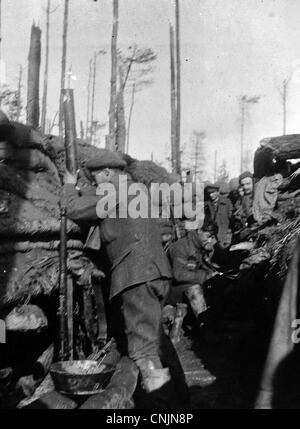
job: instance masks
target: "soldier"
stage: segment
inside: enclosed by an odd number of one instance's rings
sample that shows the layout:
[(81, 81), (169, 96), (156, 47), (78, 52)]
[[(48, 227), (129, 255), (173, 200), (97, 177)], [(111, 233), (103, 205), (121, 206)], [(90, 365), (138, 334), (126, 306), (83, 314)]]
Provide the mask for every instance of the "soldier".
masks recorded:
[(234, 214), (234, 218), (236, 222), (239, 221), (241, 227), (245, 227), (249, 225), (248, 224), (252, 215), (252, 211), (254, 195), (254, 191), (253, 176), (249, 171), (242, 173), (239, 177), (240, 193), (241, 197), (237, 201), (235, 206), (236, 210)]
[[(162, 247), (160, 231), (157, 220), (149, 218), (139, 218), (133, 219), (128, 213), (125, 206), (126, 216), (124, 216), (124, 208), (119, 205), (107, 204), (112, 208), (117, 208), (117, 218), (106, 217), (99, 207), (100, 198), (97, 194), (89, 196), (80, 196), (76, 188), (76, 177), (67, 172), (65, 176), (64, 197), (68, 217), (75, 221), (98, 221), (98, 225), (91, 229), (88, 240), (91, 248), (90, 242), (94, 241), (104, 247), (110, 266), (110, 300), (114, 309), (113, 317), (117, 319), (121, 314), (126, 338), (126, 346), (129, 357), (135, 361), (141, 373), (144, 389), (148, 393), (152, 393), (162, 389), (165, 393), (167, 402), (170, 398), (170, 392), (174, 393), (174, 385), (171, 389), (171, 380), (169, 368), (164, 368), (159, 353), (159, 337), (162, 305), (169, 291), (169, 282), (172, 276), (170, 266)], [(87, 162), (86, 167), (91, 174), (98, 188), (104, 183), (113, 184), (118, 194), (119, 187), (122, 181), (127, 181), (127, 186), (133, 183), (130, 174), (123, 172), (126, 164), (117, 153), (102, 149), (102, 156)], [(128, 196), (128, 204), (132, 197)]]
[(215, 223), (217, 225), (218, 229), (217, 237), (219, 245), (223, 247), (227, 241), (228, 232), (230, 228), (231, 220), (233, 212), (233, 207), (231, 202), (229, 198), (224, 195), (220, 195), (219, 188), (220, 188), (218, 184), (212, 184), (208, 183), (205, 188), (208, 199), (205, 203), (205, 216), (207, 221), (211, 223)]
[(196, 318), (198, 328), (202, 325), (205, 318), (204, 336), (206, 340), (213, 343), (218, 341), (214, 325), (215, 319), (215, 296), (212, 303), (210, 301), (211, 307), (208, 306), (206, 297), (208, 290), (205, 291), (205, 282), (209, 279), (213, 277), (218, 273), (211, 261), (216, 241), (216, 228), (214, 224), (210, 223), (206, 223), (198, 230), (188, 231), (186, 236), (173, 244), (169, 250), (169, 254), (173, 269), (174, 283), (174, 295), (177, 295), (177, 299), (181, 299), (178, 295), (183, 293), (190, 305), (193, 313)]

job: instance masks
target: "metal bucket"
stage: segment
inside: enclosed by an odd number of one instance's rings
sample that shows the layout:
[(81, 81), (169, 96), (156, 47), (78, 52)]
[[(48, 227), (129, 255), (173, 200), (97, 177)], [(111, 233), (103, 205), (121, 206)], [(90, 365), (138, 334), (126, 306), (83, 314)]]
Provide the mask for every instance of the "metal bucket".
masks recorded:
[(70, 395), (90, 395), (98, 393), (103, 390), (108, 383), (115, 369), (112, 365), (100, 364), (96, 361), (88, 360), (79, 360), (77, 361), (71, 361), (59, 362), (52, 364), (50, 370), (56, 390), (62, 393)]

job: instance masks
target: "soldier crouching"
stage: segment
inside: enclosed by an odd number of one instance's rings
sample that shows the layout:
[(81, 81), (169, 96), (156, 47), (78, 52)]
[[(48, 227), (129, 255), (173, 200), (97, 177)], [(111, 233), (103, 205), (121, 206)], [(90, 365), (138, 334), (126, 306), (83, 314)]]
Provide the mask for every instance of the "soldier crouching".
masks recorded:
[[(124, 217), (124, 208), (117, 198), (117, 202), (109, 201), (108, 206), (116, 209), (117, 215), (115, 219), (100, 212), (98, 191), (103, 183), (113, 184), (117, 195), (123, 180), (129, 187), (133, 182), (131, 176), (124, 171), (126, 164), (116, 152), (103, 150), (103, 156), (86, 163), (86, 167), (93, 178), (95, 185), (95, 195), (81, 195), (76, 188), (77, 181), (75, 176), (67, 173), (65, 177), (64, 200), (67, 210), (67, 216), (74, 221), (99, 221), (91, 228), (88, 241), (98, 240), (106, 252), (109, 262), (110, 296), (113, 312), (112, 318), (120, 322), (117, 331), (124, 329), (126, 346), (128, 356), (135, 361), (141, 373), (144, 390), (148, 394), (163, 390), (165, 395), (164, 408), (174, 407), (174, 390), (171, 386), (172, 382), (169, 367), (164, 368), (160, 356), (159, 350), (161, 315), (162, 307), (169, 290), (169, 282), (172, 276), (168, 260), (163, 250), (161, 240), (159, 227), (156, 219), (138, 217), (133, 219), (127, 212)], [(133, 197), (128, 195), (127, 209)]]
[(216, 243), (216, 228), (214, 224), (206, 222), (200, 229), (188, 231), (185, 237), (172, 244), (169, 250), (169, 254), (173, 269), (173, 274), (175, 282), (173, 290), (173, 296), (178, 296), (178, 292), (183, 293), (195, 317), (197, 329), (201, 328), (205, 339), (209, 342), (214, 343), (219, 341), (215, 327), (215, 323), (218, 316), (216, 309), (216, 296), (213, 297), (213, 301), (208, 306), (206, 297), (207, 293), (204, 285), (207, 280), (218, 274), (213, 265), (210, 261), (214, 251), (214, 246)]

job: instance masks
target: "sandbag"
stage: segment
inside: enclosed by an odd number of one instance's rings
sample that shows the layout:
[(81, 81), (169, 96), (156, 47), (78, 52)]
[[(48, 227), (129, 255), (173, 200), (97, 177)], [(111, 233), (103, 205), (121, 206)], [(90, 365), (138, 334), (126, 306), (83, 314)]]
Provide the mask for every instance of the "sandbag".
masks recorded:
[(9, 331), (20, 331), (24, 332), (34, 330), (39, 331), (48, 327), (48, 322), (46, 317), (44, 313), (40, 308), (35, 305), (23, 305), (20, 307), (15, 307), (5, 318), (6, 329)]
[(44, 138), (41, 132), (30, 126), (20, 123), (11, 120), (11, 124), (13, 127), (10, 138), (11, 143), (18, 147), (37, 148), (35, 149), (44, 150)]
[[(30, 238), (39, 237), (40, 240), (43, 236), (46, 240), (50, 240), (49, 235), (59, 236), (60, 230), (60, 224), (59, 220), (51, 218), (45, 218), (40, 220), (36, 219), (30, 221), (26, 219), (19, 221), (18, 218), (18, 213), (15, 218), (1, 219), (0, 217), (0, 237), (32, 237)], [(67, 234), (76, 234), (80, 233), (80, 229), (78, 225), (71, 221), (67, 221)]]
[[(59, 250), (60, 244), (60, 240), (44, 241), (15, 241), (1, 240), (0, 245), (0, 254), (14, 253), (19, 252), (27, 252), (33, 249)], [(78, 249), (83, 250), (83, 242), (79, 240), (67, 240), (67, 250), (74, 249)]]

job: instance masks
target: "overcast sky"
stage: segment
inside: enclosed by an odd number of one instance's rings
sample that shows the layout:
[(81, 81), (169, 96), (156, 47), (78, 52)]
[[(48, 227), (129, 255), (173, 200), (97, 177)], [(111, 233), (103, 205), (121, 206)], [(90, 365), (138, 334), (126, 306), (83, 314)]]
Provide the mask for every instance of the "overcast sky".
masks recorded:
[[(182, 142), (187, 149), (193, 129), (206, 132), (207, 172), (212, 175), (214, 160), (214, 151), (218, 150), (218, 162), (226, 161), (232, 177), (239, 172), (240, 148), (240, 125), (239, 96), (261, 95), (259, 104), (249, 106), (245, 128), (245, 145), (254, 152), (261, 138), (282, 134), (282, 111), (278, 87), (284, 78), (293, 75), (289, 87), (287, 133), (300, 133), (300, 99), (300, 0), (181, 0), (182, 70)], [(142, 159), (149, 159), (152, 151), (156, 160), (164, 160), (170, 139), (170, 82), (169, 59), (169, 20), (174, 21), (173, 0), (120, 0), (120, 17), (119, 48), (125, 48), (135, 43), (143, 47), (151, 47), (157, 54), (153, 85), (137, 95), (132, 125), (130, 153)], [(85, 121), (86, 111), (88, 68), (89, 61), (95, 50), (108, 49), (108, 55), (99, 57), (97, 81), (96, 118), (102, 122), (108, 122), (110, 67), (109, 47), (111, 36), (112, 10), (112, 0), (70, 0), (70, 21), (68, 39), (68, 67), (70, 64), (77, 79), (71, 83), (74, 89), (78, 128), (80, 119)], [(13, 87), (17, 86), (18, 64), (27, 65), (30, 31), (33, 19), (39, 22), (40, 27), (44, 30), (46, 0), (2, 0), (2, 54), (6, 64), (8, 84)], [(63, 10), (63, 1), (52, 0), (53, 8), (59, 7), (51, 16), (50, 77), (49, 85), (48, 114), (51, 119), (58, 108)], [(100, 144), (104, 145), (104, 130)], [(42, 39), (44, 49), (45, 30)], [(24, 97), (26, 81), (26, 74), (24, 80)]]

